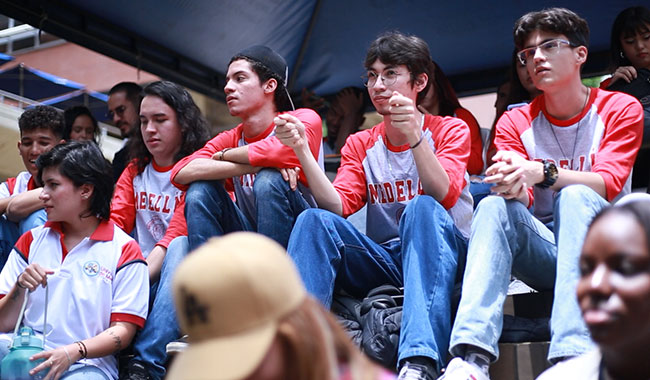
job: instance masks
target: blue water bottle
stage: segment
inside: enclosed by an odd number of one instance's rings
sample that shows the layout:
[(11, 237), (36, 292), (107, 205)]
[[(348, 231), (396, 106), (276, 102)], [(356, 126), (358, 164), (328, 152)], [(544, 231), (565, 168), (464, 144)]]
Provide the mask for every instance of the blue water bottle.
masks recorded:
[(18, 330), (23, 318), (27, 302), (29, 292), (26, 292), (22, 307), (17, 322), (11, 347), (9, 352), (2, 360), (0, 364), (0, 380), (24, 380), (43, 379), (47, 374), (49, 369), (44, 369), (32, 376), (29, 371), (44, 361), (44, 359), (30, 361), (29, 358), (38, 353), (44, 350), (45, 331), (47, 315), (48, 289), (46, 286), (45, 293), (45, 312), (44, 317), (43, 340), (36, 336), (32, 328), (24, 326)]

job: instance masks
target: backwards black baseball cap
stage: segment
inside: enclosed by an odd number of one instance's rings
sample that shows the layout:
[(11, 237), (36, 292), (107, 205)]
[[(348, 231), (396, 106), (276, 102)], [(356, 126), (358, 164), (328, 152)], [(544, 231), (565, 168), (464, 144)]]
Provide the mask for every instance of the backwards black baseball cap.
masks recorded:
[(260, 63), (265, 66), (281, 79), (285, 88), (287, 84), (288, 70), (288, 65), (283, 57), (269, 47), (260, 45), (256, 45), (247, 48), (239, 52), (236, 56), (242, 56)]

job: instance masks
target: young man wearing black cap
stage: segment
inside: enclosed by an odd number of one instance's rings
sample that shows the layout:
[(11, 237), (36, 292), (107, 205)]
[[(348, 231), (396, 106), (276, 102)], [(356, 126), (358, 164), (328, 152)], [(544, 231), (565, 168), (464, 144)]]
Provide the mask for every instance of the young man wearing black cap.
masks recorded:
[[(286, 87), (288, 68), (284, 59), (270, 48), (263, 46), (253, 46), (242, 51), (231, 59), (226, 76), (225, 95), (230, 114), (241, 118), (242, 123), (233, 129), (220, 134), (208, 142), (205, 147), (177, 163), (172, 171), (171, 182), (182, 189), (187, 189), (186, 204), (186, 213), (190, 250), (195, 249), (210, 237), (241, 230), (255, 231), (270, 237), (286, 247), (290, 233), (296, 217), (301, 211), (315, 204), (307, 187), (307, 181), (300, 169), (300, 162), (291, 148), (284, 146), (275, 136), (274, 118), (280, 113), (285, 112), (299, 119), (305, 126), (311, 152), (323, 169), (321, 119), (314, 111), (307, 109), (290, 110), (293, 106)], [(233, 192), (235, 197), (235, 203), (230, 197)]]

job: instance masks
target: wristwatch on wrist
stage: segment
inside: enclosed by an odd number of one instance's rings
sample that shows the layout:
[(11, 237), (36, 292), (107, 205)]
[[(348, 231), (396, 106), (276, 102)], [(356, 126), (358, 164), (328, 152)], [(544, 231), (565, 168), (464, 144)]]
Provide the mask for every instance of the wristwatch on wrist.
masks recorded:
[(548, 160), (543, 160), (542, 163), (543, 164), (544, 180), (536, 185), (542, 188), (548, 188), (554, 185), (557, 180), (558, 176), (558, 170), (555, 164)]

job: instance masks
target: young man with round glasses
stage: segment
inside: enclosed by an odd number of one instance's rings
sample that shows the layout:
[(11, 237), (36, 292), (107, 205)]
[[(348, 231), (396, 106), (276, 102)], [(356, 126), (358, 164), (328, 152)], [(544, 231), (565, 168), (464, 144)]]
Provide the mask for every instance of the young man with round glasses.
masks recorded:
[(567, 9), (553, 8), (523, 15), (515, 24), (514, 39), (519, 52), (517, 56), (527, 68), (534, 83), (543, 93), (528, 105), (505, 113), (497, 122), (495, 144), (499, 152), (494, 157), (495, 162), (486, 172), (486, 181), (494, 184), (493, 195), (483, 199), (475, 211), (468, 251), (461, 300), (451, 336), (451, 352), (455, 357), (448, 366), (444, 379), (488, 379), (488, 365), (498, 357), (498, 343), (503, 321), (503, 308), (511, 273), (537, 290), (555, 290), (551, 321), (551, 342), (548, 358), (552, 363), (587, 352), (593, 344), (581, 317), (575, 294), (579, 276), (578, 259), (588, 225), (597, 212), (618, 197), (630, 192), (630, 172), (641, 141), (642, 111), (640, 104), (631, 96), (586, 87), (581, 83), (580, 70), (587, 58), (588, 28), (586, 21)]
[[(341, 165), (333, 184), (322, 174), (310, 152), (303, 125), (294, 117), (282, 115), (277, 120), (276, 134), (281, 141), (295, 150), (320, 209), (308, 209), (299, 216), (290, 238), (288, 251), (296, 263), (308, 290), (326, 306), (330, 306), (335, 288), (344, 290), (355, 297), (364, 297), (371, 289), (384, 284), (404, 286), (404, 304), (398, 353), (399, 379), (435, 379), (445, 361), (451, 325), (450, 300), (456, 276), (458, 257), (465, 254), (471, 221), (472, 203), (466, 169), (470, 151), (470, 130), (461, 119), (421, 114), (416, 106), (423, 99), (433, 80), (433, 69), (427, 44), (420, 38), (393, 32), (381, 36), (370, 45), (365, 62), (369, 95), (383, 122), (370, 129), (351, 135), (341, 150)], [(367, 205), (366, 234), (360, 232), (344, 218)]]

